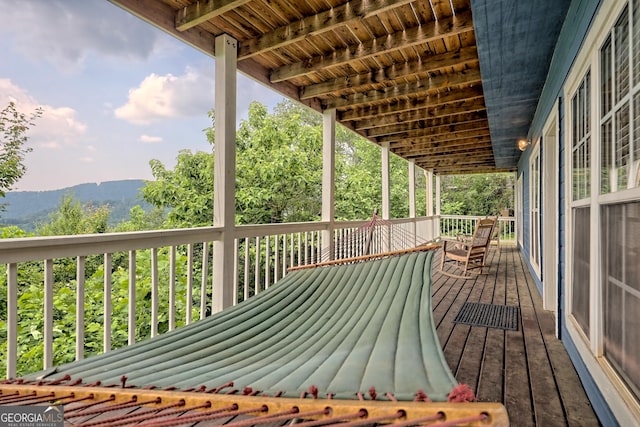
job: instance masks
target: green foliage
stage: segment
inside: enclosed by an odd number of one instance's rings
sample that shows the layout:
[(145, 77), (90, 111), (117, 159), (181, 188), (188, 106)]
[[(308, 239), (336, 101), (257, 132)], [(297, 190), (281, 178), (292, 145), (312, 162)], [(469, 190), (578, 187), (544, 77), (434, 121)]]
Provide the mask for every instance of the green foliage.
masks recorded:
[(201, 151), (193, 153), (189, 150), (180, 150), (174, 170), (168, 170), (159, 160), (150, 160), (150, 166), (155, 180), (147, 182), (141, 191), (144, 200), (151, 204), (161, 211), (168, 210), (168, 226), (179, 228), (205, 226), (211, 226), (213, 215), (213, 154)]
[(34, 120), (42, 115), (42, 109), (38, 108), (29, 116), (18, 111), (14, 102), (12, 100), (4, 109), (0, 110), (0, 197), (4, 197), (6, 192), (10, 190), (15, 183), (25, 174), (26, 168), (23, 162), (26, 154), (32, 150), (25, 146), (29, 138), (25, 135), (34, 124)]
[(103, 206), (95, 208), (91, 206), (87, 206), (83, 207), (71, 194), (63, 196), (58, 211), (53, 212), (50, 216), (49, 222), (37, 227), (37, 234), (44, 236), (90, 234), (103, 233), (107, 231), (107, 225), (109, 214), (109, 210), (108, 206)]
[[(381, 154), (381, 148), (375, 145), (343, 127), (338, 125), (337, 129), (336, 178), (336, 195), (335, 199), (336, 218), (343, 220), (359, 220), (369, 218), (375, 209), (380, 209), (382, 203)], [(392, 218), (403, 218), (409, 216), (408, 195), (409, 188), (408, 165), (406, 161), (393, 154), (390, 158), (390, 212)], [(418, 190), (425, 187), (425, 179), (423, 174), (418, 174), (416, 178), (416, 202), (418, 214), (424, 215), (426, 211), (426, 193)]]
[(166, 214), (164, 208), (154, 208), (148, 212), (139, 206), (134, 206), (130, 211), (129, 215), (130, 219), (122, 222), (115, 227), (114, 231), (119, 232), (130, 232), (148, 230), (155, 230), (163, 228), (166, 220)]
[(498, 215), (505, 210), (512, 210), (514, 206), (514, 192), (515, 176), (511, 173), (499, 173), (495, 174), (463, 175), (442, 176), (441, 181), (441, 214), (489, 216), (490, 215)]
[[(269, 114), (267, 107), (257, 102), (250, 104), (248, 119), (242, 121), (237, 132), (236, 147), (236, 223), (241, 224), (255, 224), (312, 221), (319, 220), (321, 211), (322, 149), (322, 118), (316, 112), (284, 100)], [(214, 154), (184, 150), (179, 153), (175, 169), (169, 170), (157, 160), (150, 162), (155, 180), (143, 187), (142, 193), (145, 200), (160, 209), (169, 211), (166, 227), (186, 227), (211, 225), (213, 216), (212, 200)], [(381, 149), (343, 127), (338, 126), (336, 140), (336, 218), (347, 220), (369, 219), (375, 210), (381, 208)], [(398, 218), (408, 216), (408, 164), (397, 156), (390, 156), (391, 194), (391, 215)], [(417, 190), (418, 212), (425, 213), (426, 193)], [(215, 114), (211, 112), (213, 126), (205, 130), (213, 147), (215, 133)], [(417, 178), (417, 188), (424, 188), (424, 177), (421, 173)]]
[(242, 122), (237, 133), (236, 172), (236, 212), (238, 224), (254, 224), (311, 221), (320, 220), (321, 206), (322, 159), (319, 154), (322, 150), (322, 135), (320, 117), (310, 111), (289, 102), (284, 102), (278, 105), (273, 114), (269, 115), (264, 105), (255, 102), (250, 105), (248, 120)]
[[(42, 263), (22, 263), (19, 270), (18, 309), (18, 376), (42, 370), (44, 347), (43, 340), (44, 310), (43, 270)], [(67, 264), (61, 260), (54, 263), (53, 319), (54, 366), (75, 360), (76, 324), (75, 320), (76, 306), (76, 281), (64, 279)], [(88, 275), (85, 282), (84, 317), (84, 357), (103, 352), (104, 316), (104, 271), (101, 265)], [(148, 338), (151, 333), (151, 306), (152, 284), (149, 274), (151, 263), (150, 250), (136, 252), (136, 342)], [(129, 272), (123, 267), (115, 267), (112, 273), (111, 291), (112, 305), (112, 349), (127, 346)], [(176, 314), (176, 327), (185, 325), (186, 309), (192, 309), (192, 315), (195, 320), (198, 314), (192, 307), (197, 307), (200, 299), (199, 288), (193, 289), (193, 301), (186, 301), (186, 255), (179, 249), (176, 256), (177, 269), (175, 278), (176, 300), (174, 307)], [(168, 249), (158, 252), (158, 312), (160, 316), (157, 325), (158, 333), (167, 332), (169, 325), (169, 277), (170, 267)], [(0, 366), (6, 364), (6, 266), (2, 265), (0, 271)]]

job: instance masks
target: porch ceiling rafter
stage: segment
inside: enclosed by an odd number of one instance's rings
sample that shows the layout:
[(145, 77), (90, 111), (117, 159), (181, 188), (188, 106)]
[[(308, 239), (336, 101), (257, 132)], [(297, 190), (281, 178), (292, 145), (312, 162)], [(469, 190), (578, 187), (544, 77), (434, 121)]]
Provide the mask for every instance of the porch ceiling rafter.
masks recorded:
[(371, 57), (430, 42), (440, 41), (446, 36), (456, 36), (462, 33), (474, 31), (470, 11), (455, 16), (389, 34), (352, 46), (336, 50), (325, 55), (319, 55), (312, 58), (275, 69), (271, 76), (271, 81), (276, 82), (305, 76), (326, 68), (344, 65), (357, 60), (363, 60)]
[(270, 50), (285, 47), (290, 44), (299, 42), (307, 37), (331, 31), (338, 27), (347, 25), (351, 23), (358, 24), (357, 22), (410, 3), (415, 0), (396, 0), (392, 1), (378, 0), (370, 2), (359, 0), (343, 4), (276, 29), (259, 37), (249, 40), (241, 45), (239, 51), (239, 58), (243, 59), (258, 55)]
[(473, 151), (477, 150), (481, 151), (490, 149), (485, 145), (490, 138), (487, 136), (480, 136), (482, 137), (468, 138), (436, 143), (415, 145), (410, 147), (396, 147), (392, 148), (393, 152), (396, 154), (410, 159), (427, 155), (432, 155), (441, 154), (445, 155), (457, 150), (466, 150)]
[(375, 138), (375, 141), (379, 144), (390, 143), (392, 147), (394, 142), (400, 142), (407, 139), (411, 139), (416, 142), (424, 142), (428, 143), (449, 141), (457, 139), (479, 137), (485, 136), (490, 137), (488, 125), (485, 120), (485, 125), (473, 130), (449, 131), (442, 130), (440, 133), (432, 134), (425, 133), (425, 131), (409, 131), (398, 134), (379, 137)]
[(353, 127), (357, 131), (376, 128), (403, 123), (408, 125), (414, 122), (423, 121), (421, 122), (430, 123), (426, 126), (432, 126), (457, 123), (455, 124), (464, 123), (482, 118), (486, 119), (486, 107), (482, 98), (469, 101), (458, 101), (450, 105), (437, 106), (412, 110), (401, 113), (384, 115), (376, 119), (370, 119), (355, 121)]
[(178, 31), (184, 31), (194, 27), (222, 14), (232, 10), (249, 2), (251, 0), (199, 0), (194, 3), (184, 7), (176, 12), (175, 26)]
[(404, 123), (374, 128), (366, 131), (367, 137), (373, 138), (390, 136), (396, 134), (405, 134), (408, 132), (421, 132), (426, 136), (431, 136), (452, 134), (463, 131), (472, 131), (478, 129), (479, 126), (486, 126), (488, 130), (488, 123), (485, 117), (477, 120), (464, 123), (460, 123), (434, 126), (427, 120), (420, 120), (409, 123)]
[(353, 108), (343, 111), (338, 111), (339, 119), (344, 122), (372, 119), (377, 120), (380, 116), (410, 112), (425, 108), (436, 107), (440, 107), (456, 103), (474, 100), (483, 99), (482, 85), (475, 85), (464, 88), (450, 88), (445, 92), (428, 95), (423, 97), (399, 100), (393, 100), (388, 103), (378, 105)]
[(369, 91), (332, 99), (322, 104), (326, 108), (354, 107), (401, 97), (418, 96), (429, 94), (433, 94), (440, 90), (444, 90), (450, 87), (460, 87), (473, 85), (481, 82), (481, 78), (479, 70), (470, 70), (452, 74), (441, 75), (431, 78), (426, 77), (418, 79), (414, 82), (401, 85), (395, 85), (378, 90), (373, 90)]

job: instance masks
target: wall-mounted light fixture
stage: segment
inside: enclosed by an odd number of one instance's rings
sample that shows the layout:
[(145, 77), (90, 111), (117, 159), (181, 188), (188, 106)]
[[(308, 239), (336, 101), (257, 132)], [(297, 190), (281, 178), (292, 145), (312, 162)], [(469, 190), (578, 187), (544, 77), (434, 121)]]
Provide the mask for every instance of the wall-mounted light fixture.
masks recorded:
[(525, 138), (518, 140), (518, 142), (517, 144), (520, 151), (525, 151), (529, 145), (530, 143), (531, 142), (527, 139), (523, 139)]

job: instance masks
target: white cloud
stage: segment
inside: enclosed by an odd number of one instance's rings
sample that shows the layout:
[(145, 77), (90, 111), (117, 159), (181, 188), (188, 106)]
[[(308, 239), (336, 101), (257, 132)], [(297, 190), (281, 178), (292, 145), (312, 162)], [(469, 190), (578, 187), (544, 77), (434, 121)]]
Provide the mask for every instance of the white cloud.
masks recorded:
[(39, 106), (43, 111), (42, 116), (35, 121), (34, 126), (28, 131), (29, 146), (53, 149), (69, 146), (77, 146), (81, 144), (81, 139), (86, 132), (87, 126), (76, 118), (76, 111), (68, 107), (57, 107), (41, 104), (24, 90), (14, 84), (8, 79), (0, 79), (0, 105), (6, 105), (11, 101), (15, 102), (17, 110), (27, 115), (33, 113)]
[(81, 69), (87, 57), (93, 52), (101, 56), (107, 56), (120, 59), (139, 60), (147, 58), (153, 51), (158, 41), (158, 33), (152, 27), (119, 8), (103, 0), (70, 1), (66, 0), (23, 0), (17, 3), (13, 0), (0, 0), (0, 33), (10, 33), (14, 42), (14, 47), (35, 61), (45, 60), (52, 63), (60, 70), (68, 73)]
[(145, 78), (138, 87), (130, 90), (127, 103), (115, 110), (115, 116), (131, 123), (145, 125), (158, 120), (203, 115), (212, 108), (214, 100), (213, 91), (213, 77), (210, 72), (188, 68), (184, 75), (178, 76), (168, 74), (161, 76), (153, 73)]
[(94, 158), (85, 156), (86, 157), (81, 157), (79, 160), (83, 163), (90, 164), (95, 162), (95, 160)]
[(144, 134), (139, 137), (139, 141), (140, 141), (144, 143), (158, 143), (163, 141), (163, 138), (159, 136), (152, 136)]

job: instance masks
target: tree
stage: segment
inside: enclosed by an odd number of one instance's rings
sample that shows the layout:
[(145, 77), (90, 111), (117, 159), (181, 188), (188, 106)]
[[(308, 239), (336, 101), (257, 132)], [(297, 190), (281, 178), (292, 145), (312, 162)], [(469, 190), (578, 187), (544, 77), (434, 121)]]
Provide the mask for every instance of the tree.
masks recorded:
[(504, 210), (514, 209), (514, 188), (515, 178), (512, 173), (497, 173), (495, 174), (460, 175), (445, 176), (441, 177), (441, 212), (445, 214), (468, 215), (498, 215)]
[[(266, 106), (256, 102), (250, 105), (248, 118), (240, 123), (236, 138), (236, 222), (240, 224), (256, 224), (313, 221), (320, 220), (322, 202), (322, 117), (315, 112), (289, 101), (282, 101), (270, 115)], [(155, 180), (147, 183), (142, 192), (144, 199), (158, 208), (168, 210), (168, 227), (187, 227), (211, 225), (213, 214), (213, 169), (214, 157), (213, 153), (183, 150), (178, 154), (176, 167), (172, 171), (156, 160), (150, 161)], [(336, 138), (336, 218), (346, 220), (360, 220), (369, 218), (375, 209), (381, 209), (381, 157), (380, 148), (342, 126), (338, 126)], [(406, 161), (396, 156), (391, 156), (390, 164), (391, 184), (391, 217), (408, 217), (408, 170)], [(205, 130), (210, 144), (214, 146), (215, 126), (215, 114), (211, 112), (212, 126)], [(424, 208), (426, 195), (424, 191), (417, 191), (417, 204)], [(424, 188), (424, 176), (417, 175), (417, 188)]]
[(4, 197), (7, 191), (11, 190), (13, 186), (26, 172), (26, 168), (23, 162), (26, 154), (33, 150), (25, 146), (28, 139), (26, 133), (34, 124), (35, 119), (42, 115), (42, 109), (38, 108), (29, 116), (18, 111), (14, 102), (12, 100), (0, 113), (0, 197)]
[[(382, 202), (381, 153), (380, 147), (341, 126), (337, 126), (336, 142), (337, 146), (336, 165), (336, 217), (341, 220), (359, 220), (369, 218), (376, 209), (380, 210)], [(409, 212), (408, 199), (409, 183), (407, 162), (396, 155), (390, 155), (390, 214), (392, 218), (403, 218), (408, 216)], [(417, 211), (425, 214), (426, 195), (425, 191), (416, 191), (416, 205), (423, 208)], [(421, 174), (416, 177), (416, 188), (425, 188), (425, 177)]]
[(199, 151), (194, 153), (189, 150), (181, 150), (178, 155), (176, 165), (173, 170), (168, 170), (159, 160), (151, 160), (150, 164), (155, 181), (147, 181), (145, 186), (141, 190), (144, 200), (159, 209), (168, 211), (167, 226), (179, 228), (203, 226), (210, 226), (213, 218), (213, 153)]
[(58, 210), (49, 215), (50, 221), (37, 227), (37, 234), (43, 236), (55, 236), (103, 233), (107, 231), (107, 225), (109, 214), (109, 210), (108, 206), (95, 207), (89, 206), (84, 206), (70, 194), (63, 196)]
[(314, 221), (320, 219), (321, 203), (322, 162), (320, 154), (322, 150), (322, 136), (321, 119), (318, 114), (291, 102), (284, 101), (276, 107), (273, 114), (268, 114), (266, 106), (256, 102), (251, 104), (249, 110), (249, 118), (241, 123), (237, 134), (236, 173), (236, 209), (237, 221), (242, 224), (251, 224)]

